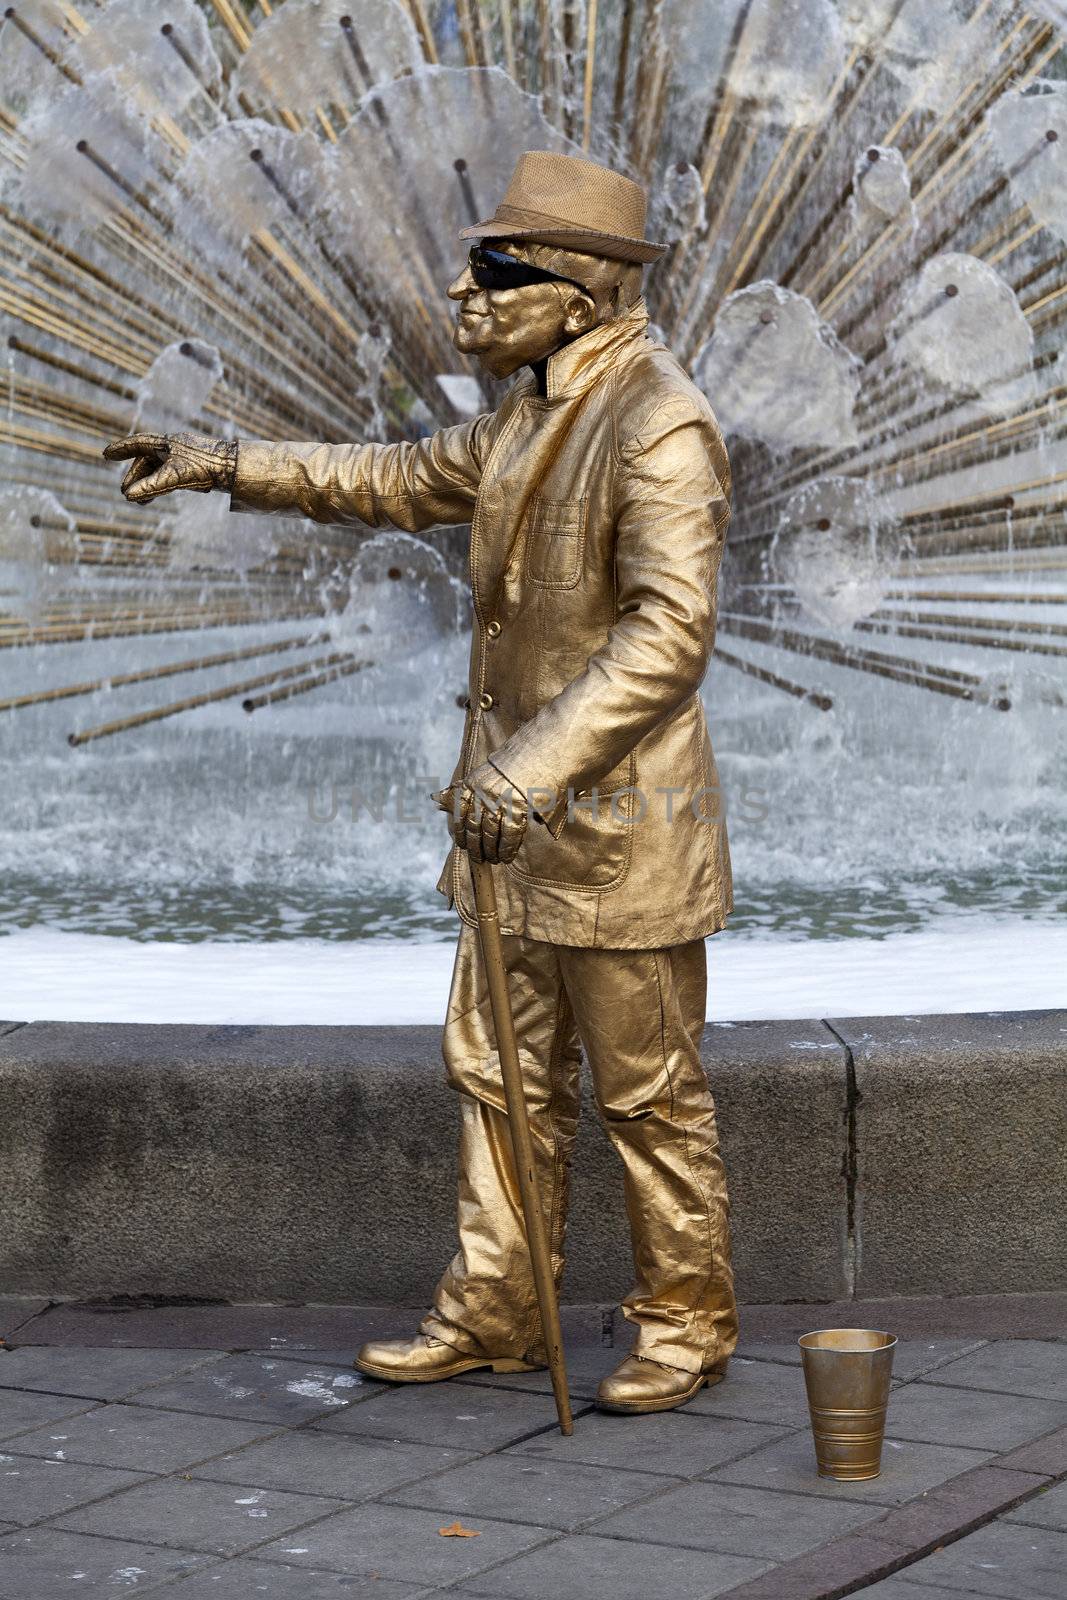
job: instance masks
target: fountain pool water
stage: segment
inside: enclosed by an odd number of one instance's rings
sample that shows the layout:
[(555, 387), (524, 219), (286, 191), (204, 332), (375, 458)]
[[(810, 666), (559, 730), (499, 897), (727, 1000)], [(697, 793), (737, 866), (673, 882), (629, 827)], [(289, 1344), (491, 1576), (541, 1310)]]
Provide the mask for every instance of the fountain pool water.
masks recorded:
[[(1054, 8), (896, 0), (874, 8), (827, 0), (708, 0), (541, 8), (286, 0), (260, 21), (206, 0), (113, 0), (80, 7), (22, 0), (0, 22), (0, 317), (7, 371), (0, 420), (0, 933), (10, 983), (0, 1017), (47, 1004), (19, 964), (22, 949), (50, 976), (53, 1016), (89, 1003), (90, 982), (63, 998), (64, 973), (96, 971), (112, 1015), (139, 1013), (132, 953), (209, 946), (218, 973), (244, 944), (290, 951), (289, 1014), (316, 992), (316, 964), (351, 940), (352, 962), (390, 940), (432, 965), (457, 924), (434, 886), (449, 841), (428, 793), (451, 775), (462, 724), (467, 616), (464, 530), (404, 537), (228, 514), (221, 499), (127, 508), (98, 449), (137, 420), (249, 437), (414, 438), (501, 397), (452, 350), (445, 285), (460, 263), (457, 228), (492, 206), (522, 148), (586, 149), (645, 180), (653, 199), (650, 233), (672, 243), (646, 288), (653, 321), (720, 410), (734, 465), (734, 516), (721, 575), (718, 646), (704, 689), (729, 822), (737, 905), (714, 959), (750, 961), (720, 1016), (833, 1007), (817, 976), (837, 962), (871, 996), (921, 948), (944, 1007), (971, 1002), (995, 929), (1020, 995), (1047, 997), (1066, 894), (1067, 757), (1061, 731), (1067, 692), (1067, 474), (1062, 367), (1067, 119), (1063, 42)], [(764, 955), (797, 949), (812, 986), (775, 981)], [(938, 1007), (926, 990), (885, 991), (887, 1005)]]

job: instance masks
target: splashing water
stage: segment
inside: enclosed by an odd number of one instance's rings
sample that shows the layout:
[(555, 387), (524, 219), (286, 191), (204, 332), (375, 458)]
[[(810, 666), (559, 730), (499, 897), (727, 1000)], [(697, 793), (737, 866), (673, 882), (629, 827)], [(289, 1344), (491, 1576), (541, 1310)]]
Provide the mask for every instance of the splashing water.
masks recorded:
[[(0, 701), (0, 781), (1, 924), (42, 923), (149, 938), (429, 937), (455, 930), (434, 888), (448, 838), (427, 792), (449, 780), (463, 729), (469, 606), (466, 529), (409, 535), (231, 514), (222, 496), (127, 507), (99, 448), (134, 424), (248, 438), (407, 441), (497, 405), (503, 392), (455, 352), (445, 286), (464, 260), (457, 230), (494, 209), (522, 149), (585, 152), (641, 179), (652, 197), (648, 233), (671, 247), (645, 281), (652, 324), (701, 385), (728, 437), (735, 507), (721, 574), (717, 652), (703, 690), (730, 815), (738, 905), (730, 927), (757, 934), (878, 935), (948, 914), (1047, 917), (1063, 905), (1067, 775), (1060, 722), (1067, 702), (1067, 443), (1063, 389), (1067, 112), (1062, 0), (991, 0), (652, 0), (647, 6), (466, 6), (438, 0), (287, 0), (269, 9), (157, 0), (20, 0), (0, 17), (0, 298), (4, 359), (0, 430)], [(71, 749), (67, 736), (123, 725)], [(245, 699), (293, 689), (247, 714)]]

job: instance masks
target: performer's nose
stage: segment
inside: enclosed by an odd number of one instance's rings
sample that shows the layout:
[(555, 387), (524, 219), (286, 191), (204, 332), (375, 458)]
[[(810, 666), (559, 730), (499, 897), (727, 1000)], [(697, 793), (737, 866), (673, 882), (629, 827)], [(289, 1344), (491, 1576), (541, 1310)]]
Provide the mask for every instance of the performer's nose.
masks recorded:
[(468, 263), (464, 267), (463, 271), (448, 286), (447, 293), (450, 298), (458, 300), (462, 299), (477, 287), (474, 280)]

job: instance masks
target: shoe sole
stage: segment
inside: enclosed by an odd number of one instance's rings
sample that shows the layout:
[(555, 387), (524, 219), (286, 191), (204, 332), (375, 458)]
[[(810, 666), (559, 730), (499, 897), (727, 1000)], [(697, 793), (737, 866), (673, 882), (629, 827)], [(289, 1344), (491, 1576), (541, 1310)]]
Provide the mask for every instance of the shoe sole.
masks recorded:
[(524, 1373), (546, 1369), (525, 1363), (516, 1359), (504, 1358), (489, 1360), (472, 1358), (456, 1362), (447, 1369), (424, 1374), (398, 1371), (355, 1359), (352, 1364), (360, 1371), (381, 1381), (396, 1383), (428, 1383), (446, 1380), (472, 1370), (490, 1368), (495, 1373)]
[(675, 1409), (691, 1400), (704, 1385), (712, 1386), (722, 1381), (726, 1374), (707, 1373), (699, 1375), (693, 1386), (680, 1396), (645, 1402), (608, 1402), (597, 1398), (595, 1402), (598, 1409), (616, 1414), (634, 1415), (647, 1414)]

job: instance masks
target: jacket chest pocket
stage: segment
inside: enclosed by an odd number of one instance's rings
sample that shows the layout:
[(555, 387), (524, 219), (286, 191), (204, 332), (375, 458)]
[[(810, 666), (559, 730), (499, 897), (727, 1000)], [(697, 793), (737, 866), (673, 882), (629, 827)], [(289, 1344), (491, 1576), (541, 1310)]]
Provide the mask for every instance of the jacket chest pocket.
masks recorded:
[(535, 584), (548, 588), (572, 588), (578, 584), (582, 570), (586, 522), (586, 498), (563, 500), (547, 499), (538, 495), (532, 504), (526, 538), (525, 568), (527, 577)]

